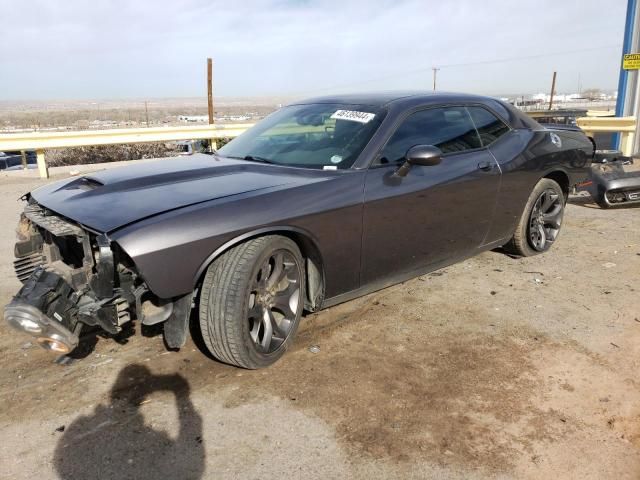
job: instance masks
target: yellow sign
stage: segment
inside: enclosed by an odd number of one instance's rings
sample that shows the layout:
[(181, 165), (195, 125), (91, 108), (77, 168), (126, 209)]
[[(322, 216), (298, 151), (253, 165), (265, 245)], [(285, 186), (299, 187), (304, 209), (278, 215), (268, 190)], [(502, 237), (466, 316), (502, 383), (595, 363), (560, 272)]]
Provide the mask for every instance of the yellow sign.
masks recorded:
[(632, 54), (623, 54), (623, 70), (636, 70), (640, 69), (640, 53), (636, 53)]

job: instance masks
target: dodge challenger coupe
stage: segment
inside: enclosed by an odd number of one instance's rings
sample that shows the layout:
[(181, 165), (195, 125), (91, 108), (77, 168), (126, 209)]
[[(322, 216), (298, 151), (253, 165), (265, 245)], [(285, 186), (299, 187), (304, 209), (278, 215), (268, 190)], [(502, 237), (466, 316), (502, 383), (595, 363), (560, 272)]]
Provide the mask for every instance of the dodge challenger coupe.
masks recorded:
[(77, 347), (83, 326), (99, 327), (114, 335), (134, 319), (144, 325), (162, 324), (167, 347), (180, 348), (185, 342), (192, 312), (209, 352), (222, 362), (252, 369), (268, 366), (280, 358), (291, 342), (303, 314), (343, 302), (498, 247), (524, 257), (547, 251), (557, 239), (569, 190), (588, 176), (595, 147), (582, 132), (546, 129), (504, 102), (485, 97), (442, 93), (384, 94), (321, 97), (283, 107), (210, 156), (203, 154), (108, 170), (43, 186), (24, 196), (26, 204), (17, 229), (15, 271), (24, 285), (4, 311), (5, 320), (53, 352), (66, 353)]

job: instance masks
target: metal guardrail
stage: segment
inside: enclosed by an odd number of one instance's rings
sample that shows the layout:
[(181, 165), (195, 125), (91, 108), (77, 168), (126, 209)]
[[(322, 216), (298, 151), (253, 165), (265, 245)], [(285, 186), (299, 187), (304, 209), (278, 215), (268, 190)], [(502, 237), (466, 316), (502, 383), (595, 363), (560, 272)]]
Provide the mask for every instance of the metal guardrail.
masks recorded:
[(236, 137), (254, 124), (216, 124), (212, 125), (182, 126), (86, 131), (52, 132), (31, 132), (0, 135), (0, 151), (16, 151), (35, 150), (37, 155), (37, 163), (41, 178), (48, 178), (49, 174), (44, 152), (45, 149), (50, 149), (89, 146), (140, 143), (165, 142), (181, 140), (209, 139), (213, 141), (219, 138)]
[(577, 125), (584, 131), (587, 136), (592, 136), (597, 133), (621, 133), (620, 144), (620, 149), (625, 156), (630, 156), (634, 153), (633, 149), (637, 124), (637, 119), (634, 117), (582, 117), (577, 119)]

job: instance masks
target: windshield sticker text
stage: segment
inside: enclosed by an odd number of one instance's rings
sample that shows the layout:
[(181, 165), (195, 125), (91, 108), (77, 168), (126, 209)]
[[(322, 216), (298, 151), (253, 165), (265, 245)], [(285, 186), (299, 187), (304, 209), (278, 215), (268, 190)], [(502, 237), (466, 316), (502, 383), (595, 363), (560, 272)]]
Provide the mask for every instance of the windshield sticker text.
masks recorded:
[(345, 110), (338, 110), (333, 114), (331, 116), (332, 119), (353, 121), (365, 124), (372, 120), (375, 116), (375, 114), (371, 113), (357, 111)]

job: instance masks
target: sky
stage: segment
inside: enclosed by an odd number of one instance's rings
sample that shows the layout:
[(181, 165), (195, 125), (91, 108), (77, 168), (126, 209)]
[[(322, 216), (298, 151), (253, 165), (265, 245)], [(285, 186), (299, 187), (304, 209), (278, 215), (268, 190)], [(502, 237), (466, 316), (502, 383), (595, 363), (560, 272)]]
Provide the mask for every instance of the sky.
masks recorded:
[(2, 35), (0, 39), (0, 100), (190, 97), (206, 95), (206, 57), (214, 58), (214, 96), (308, 96), (345, 92), (432, 88), (432, 67), (440, 67), (437, 75), (438, 89), (496, 95), (549, 92), (553, 70), (558, 71), (557, 92), (568, 93), (590, 88), (616, 89), (627, 0), (223, 0), (0, 0)]

